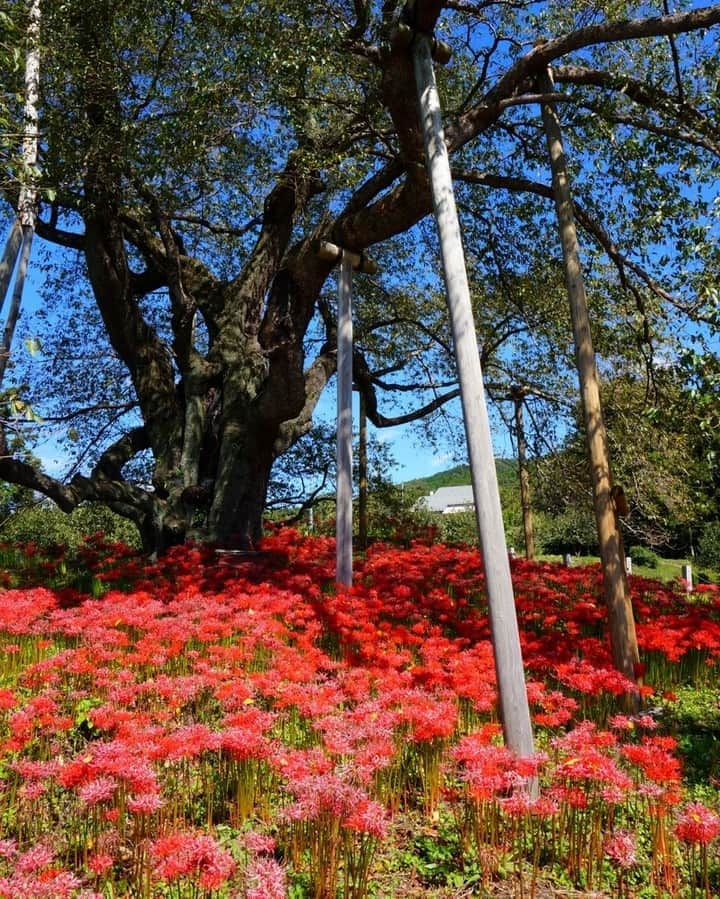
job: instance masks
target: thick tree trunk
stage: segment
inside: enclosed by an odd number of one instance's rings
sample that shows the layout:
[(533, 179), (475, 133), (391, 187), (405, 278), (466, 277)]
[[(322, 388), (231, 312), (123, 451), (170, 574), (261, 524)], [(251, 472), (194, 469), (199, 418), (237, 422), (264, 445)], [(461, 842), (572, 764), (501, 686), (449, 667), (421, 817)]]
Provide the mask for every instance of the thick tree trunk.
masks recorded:
[(208, 539), (219, 544), (249, 549), (255, 546), (262, 535), (262, 520), (266, 502), (269, 479), (274, 457), (272, 435), (258, 423), (241, 425), (230, 421), (225, 426), (223, 440), (225, 451), (219, 466), (208, 523)]

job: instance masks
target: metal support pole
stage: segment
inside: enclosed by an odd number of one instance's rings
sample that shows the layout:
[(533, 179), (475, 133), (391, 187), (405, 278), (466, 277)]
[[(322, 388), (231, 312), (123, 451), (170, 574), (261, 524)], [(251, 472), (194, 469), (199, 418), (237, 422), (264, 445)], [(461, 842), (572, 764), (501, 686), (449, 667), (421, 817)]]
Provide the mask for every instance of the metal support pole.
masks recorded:
[(352, 274), (353, 264), (349, 254), (342, 250), (338, 296), (337, 360), (337, 480), (336, 503), (336, 581), (348, 586), (352, 583), (352, 367), (353, 332), (352, 323)]
[(682, 564), (682, 578), (685, 583), (685, 588), (687, 593), (693, 592), (693, 583), (692, 564)]
[(21, 187), (18, 204), (18, 217), (10, 232), (0, 264), (0, 310), (4, 303), (19, 252), (20, 256), (14, 289), (4, 331), (2, 351), (3, 355), (0, 361), (0, 385), (4, 376), (15, 328), (19, 314), (37, 216), (37, 168), (39, 139), (39, 115), (40, 31), (41, 19), (40, 0), (30, 0), (27, 33), (28, 50), (26, 55), (24, 123), (22, 153), (24, 170), (24, 182)]
[(440, 105), (432, 62), (430, 38), (418, 32), (412, 46), (420, 116), (436, 219), (461, 392), (461, 396), (478, 528), (482, 551), (501, 715), (506, 743), (510, 749), (523, 757), (534, 752), (532, 729), (524, 675), (519, 636), (490, 429), (484, 393), (479, 353), (448, 157), (442, 125)]

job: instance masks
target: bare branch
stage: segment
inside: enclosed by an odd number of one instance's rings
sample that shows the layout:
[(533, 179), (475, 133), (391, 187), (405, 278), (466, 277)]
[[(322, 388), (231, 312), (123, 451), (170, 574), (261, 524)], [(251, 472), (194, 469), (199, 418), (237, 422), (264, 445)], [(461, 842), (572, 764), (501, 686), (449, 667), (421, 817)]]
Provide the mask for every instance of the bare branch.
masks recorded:
[(176, 213), (172, 215), (172, 221), (196, 225), (215, 235), (226, 235), (236, 237), (240, 237), (262, 225), (263, 220), (263, 216), (256, 216), (245, 224), (239, 227), (236, 227), (225, 224), (214, 224), (202, 217), (186, 214)]
[(500, 113), (501, 102), (515, 95), (528, 78), (547, 68), (551, 63), (571, 52), (595, 45), (662, 36), (703, 29), (720, 23), (720, 4), (673, 15), (630, 20), (610, 21), (584, 27), (539, 44), (517, 61), (484, 96), (481, 102), (472, 108), (446, 129), (446, 139), (451, 150), (458, 149), (495, 121)]
[(93, 415), (99, 412), (110, 411), (124, 414), (137, 407), (137, 400), (124, 403), (100, 403), (74, 410), (63, 415), (55, 416), (51, 416), (43, 415), (41, 420), (45, 423), (63, 423), (68, 422), (86, 415)]

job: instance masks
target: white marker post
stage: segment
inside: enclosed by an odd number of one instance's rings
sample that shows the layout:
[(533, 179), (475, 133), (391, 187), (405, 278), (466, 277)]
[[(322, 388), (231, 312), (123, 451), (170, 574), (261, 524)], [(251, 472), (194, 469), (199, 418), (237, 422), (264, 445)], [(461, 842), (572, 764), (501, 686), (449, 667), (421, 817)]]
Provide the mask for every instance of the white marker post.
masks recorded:
[(507, 746), (520, 756), (530, 756), (534, 750), (533, 738), (506, 542), (476, 334), (459, 225), (432, 59), (431, 37), (417, 32), (412, 47), (420, 116), (436, 220), (456, 357), (479, 536), (482, 550), (501, 716)]
[(685, 588), (687, 593), (693, 592), (693, 581), (692, 564), (682, 564), (682, 579), (685, 584)]
[(341, 262), (338, 290), (337, 353), (337, 433), (336, 456), (337, 477), (336, 498), (336, 582), (346, 586), (352, 585), (352, 560), (353, 550), (352, 527), (353, 519), (352, 496), (352, 364), (353, 342), (352, 307), (352, 269), (367, 273), (374, 273), (378, 270), (376, 264), (363, 256), (340, 248), (333, 244), (325, 242), (320, 245), (317, 254), (324, 260)]

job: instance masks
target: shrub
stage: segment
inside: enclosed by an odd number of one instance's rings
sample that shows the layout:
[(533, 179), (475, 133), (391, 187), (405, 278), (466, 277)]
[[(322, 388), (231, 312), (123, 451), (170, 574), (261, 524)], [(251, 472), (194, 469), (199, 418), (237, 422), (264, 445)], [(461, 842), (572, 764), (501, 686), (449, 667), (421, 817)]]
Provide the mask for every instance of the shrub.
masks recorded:
[(633, 564), (643, 566), (647, 568), (653, 569), (657, 568), (660, 560), (658, 555), (649, 548), (642, 546), (633, 546), (628, 553), (632, 560)]
[(596, 525), (592, 510), (588, 507), (583, 506), (575, 508), (571, 508), (560, 514), (552, 516), (537, 516), (536, 542), (544, 554), (562, 554), (569, 553), (581, 555), (592, 555), (597, 553), (597, 534)]
[(31, 542), (43, 548), (63, 543), (72, 548), (81, 544), (85, 535), (102, 532), (110, 542), (120, 542), (132, 547), (140, 547), (139, 532), (132, 522), (114, 513), (103, 505), (87, 503), (66, 514), (53, 505), (41, 504), (21, 508), (9, 516), (0, 528), (0, 541), (14, 543), (24, 543)]
[(449, 514), (435, 516), (438, 527), (438, 537), (439, 541), (450, 545), (459, 544), (477, 545), (478, 541), (477, 523), (474, 511), (463, 511)]
[(714, 521), (706, 524), (697, 547), (697, 559), (700, 564), (716, 568), (720, 567), (720, 521)]

